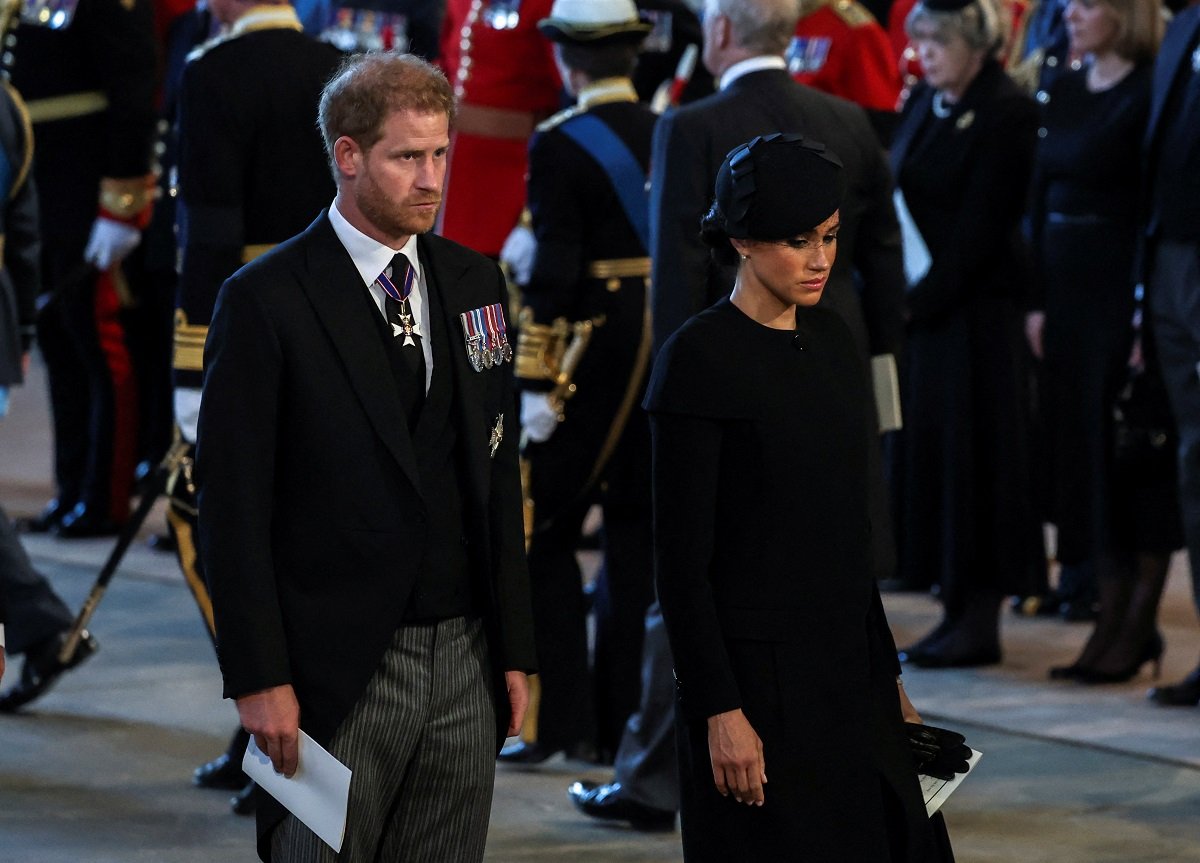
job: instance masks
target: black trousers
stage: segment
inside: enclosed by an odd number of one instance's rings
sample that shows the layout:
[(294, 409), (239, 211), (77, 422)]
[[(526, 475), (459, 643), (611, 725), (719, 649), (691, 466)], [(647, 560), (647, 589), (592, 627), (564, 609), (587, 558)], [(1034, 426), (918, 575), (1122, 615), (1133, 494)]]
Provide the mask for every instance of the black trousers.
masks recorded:
[(66, 630), (73, 622), (74, 616), (53, 589), (46, 578), (34, 569), (7, 515), (0, 508), (0, 600), (3, 604), (7, 653), (21, 654), (31, 647)]

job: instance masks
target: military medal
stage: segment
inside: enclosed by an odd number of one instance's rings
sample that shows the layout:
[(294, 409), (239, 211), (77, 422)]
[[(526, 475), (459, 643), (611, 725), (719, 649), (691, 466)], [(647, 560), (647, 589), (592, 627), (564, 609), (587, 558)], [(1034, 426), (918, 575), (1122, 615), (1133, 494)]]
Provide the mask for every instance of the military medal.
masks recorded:
[[(57, 30), (62, 30), (69, 26), (73, 20), (79, 0), (25, 0), (20, 9), (19, 18), (22, 23)], [(126, 6), (123, 2), (123, 7), (127, 10), (132, 9), (132, 3)]]
[(516, 29), (520, 21), (520, 10), (521, 0), (490, 0), (483, 12), (483, 19), (490, 28), (497, 30), (511, 30)]
[(788, 64), (788, 69), (791, 74), (813, 74), (819, 72), (826, 64), (832, 43), (832, 39), (828, 37), (801, 37), (797, 36), (792, 39), (785, 57)]
[(503, 425), (504, 413), (498, 414), (494, 425), (490, 433), (488, 442), (489, 448), (489, 457), (494, 458), (499, 446), (503, 440), (504, 434)]
[(497, 366), (512, 359), (513, 353), (507, 338), (502, 305), (497, 303), (460, 314), (460, 321), (463, 328), (468, 358), (476, 371)]
[(401, 324), (391, 323), (394, 338), (404, 335), (402, 346), (416, 346), (414, 335), (420, 335), (415, 326), (411, 309), (408, 299), (412, 291), (415, 281), (415, 271), (411, 265), (406, 268), (403, 290), (398, 290), (386, 272), (380, 274), (377, 281), (388, 296), (399, 303), (401, 307), (399, 314)]

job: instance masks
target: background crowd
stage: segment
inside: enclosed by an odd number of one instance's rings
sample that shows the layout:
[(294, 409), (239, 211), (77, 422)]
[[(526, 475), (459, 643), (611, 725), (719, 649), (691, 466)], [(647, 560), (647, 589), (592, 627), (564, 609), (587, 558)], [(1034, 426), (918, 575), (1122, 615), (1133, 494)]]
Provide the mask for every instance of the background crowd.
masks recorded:
[[(194, 444), (207, 328), (219, 287), (239, 267), (304, 229), (333, 199), (334, 187), (314, 120), (320, 91), (346, 51), (412, 50), (443, 68), (459, 100), (438, 232), (503, 263), (514, 288), (529, 558), (541, 688), (524, 731), (499, 760), (532, 766), (562, 752), (615, 765), (611, 784), (575, 783), (568, 793), (586, 814), (670, 829), (679, 806), (672, 720), (675, 692), (669, 641), (655, 597), (650, 546), (649, 434), (642, 401), (653, 354), (689, 318), (729, 293), (735, 262), (713, 260), (698, 232), (718, 167), (732, 148), (756, 135), (792, 131), (824, 142), (846, 166), (838, 256), (823, 302), (843, 316), (879, 388), (898, 392), (904, 427), (873, 423), (867, 481), (871, 504), (870, 567), (885, 589), (934, 590), (945, 612), (936, 629), (899, 652), (903, 661), (930, 668), (1000, 663), (1002, 610), (1096, 620), (1081, 656), (1049, 676), (1089, 685), (1130, 679), (1165, 650), (1155, 622), (1170, 553), (1182, 547), (1200, 570), (1200, 6), (1142, 0), (643, 0), (638, 27), (601, 26), (612, 0), (594, 2), (599, 28), (540, 28), (551, 0), (359, 0), (359, 5), (207, 0), (28, 0), (7, 5), (6, 87), (0, 117), (3, 262), (0, 278), (0, 416), (35, 342), (46, 364), (53, 410), (56, 498), (22, 527), (68, 538), (114, 534), (128, 525), (132, 495), (150, 489), (174, 434)], [(0, 710), (20, 708), (98, 648), (89, 634), (70, 657), (58, 656), (70, 614), (25, 558), (8, 518), (0, 512), (0, 590), (9, 652), (26, 656), (19, 682), (0, 697)], [(187, 460), (172, 475), (168, 537), (211, 631)], [(251, 811), (254, 798), (238, 764), (246, 736), (237, 733), (228, 754), (197, 770), (197, 784), (240, 790), (234, 811)], [(1158, 706), (1200, 705), (1200, 671), (1150, 693)], [(574, 551), (598, 542), (603, 562), (595, 585), (583, 585)], [(601, 527), (584, 526), (597, 503)]]

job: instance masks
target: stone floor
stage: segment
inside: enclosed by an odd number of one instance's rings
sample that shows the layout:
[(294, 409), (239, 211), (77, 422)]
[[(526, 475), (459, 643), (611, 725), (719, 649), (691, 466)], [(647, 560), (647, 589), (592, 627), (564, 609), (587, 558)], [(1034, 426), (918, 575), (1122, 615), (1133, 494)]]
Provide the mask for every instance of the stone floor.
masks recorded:
[[(230, 863), (254, 860), (252, 822), (228, 814), (225, 795), (189, 787), (190, 768), (220, 751), (236, 719), (232, 706), (220, 699), (220, 680), (206, 635), (172, 559), (137, 544), (130, 552), (92, 622), (102, 650), (23, 715), (0, 717), (0, 863)], [(1004, 665), (992, 669), (906, 673), (906, 689), (929, 720), (962, 730), (985, 758), (945, 809), (959, 861), (986, 863), (1170, 863), (1200, 860), (1200, 709), (1159, 710), (1143, 701), (1148, 675), (1126, 685), (1096, 688), (1047, 683), (1045, 668), (1071, 658), (1086, 636), (1087, 626), (1014, 618), (1006, 620)], [(569, 806), (564, 787), (576, 777), (606, 778), (602, 767), (556, 760), (533, 772), (498, 768), (488, 861), (680, 861), (678, 834), (646, 835), (586, 820)], [(42, 381), (36, 379), (12, 401), (13, 416), (0, 422), (0, 502), (14, 514), (33, 512), (48, 496), (49, 447)], [(73, 608), (78, 608), (109, 549), (106, 540), (66, 542), (37, 536), (27, 542), (31, 556)], [(1186, 564), (1175, 560), (1161, 622), (1168, 646), (1163, 677), (1175, 679), (1193, 668), (1200, 653), (1200, 630), (1191, 606)], [(921, 634), (937, 617), (936, 605), (926, 596), (899, 594), (884, 598), (899, 643)], [(3, 685), (9, 685), (21, 662), (15, 659)]]

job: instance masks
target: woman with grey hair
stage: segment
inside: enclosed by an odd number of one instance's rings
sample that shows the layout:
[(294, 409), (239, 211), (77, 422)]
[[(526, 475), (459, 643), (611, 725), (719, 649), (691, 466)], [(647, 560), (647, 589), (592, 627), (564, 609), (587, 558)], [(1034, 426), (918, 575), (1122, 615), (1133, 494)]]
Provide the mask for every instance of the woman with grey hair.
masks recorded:
[(1001, 599), (1006, 593), (1023, 593), (1043, 562), (1039, 524), (1031, 505), (1021, 350), (1023, 305), (1032, 278), (1020, 227), (1033, 161), (1037, 121), (1036, 105), (1006, 76), (995, 56), (1004, 41), (1004, 20), (993, 0), (922, 0), (909, 15), (908, 30), (926, 74), (906, 104), (892, 154), (895, 178), (930, 256), (924, 274), (913, 274), (907, 297), (909, 333), (904, 372), (906, 425), (894, 451), (901, 580), (919, 583), (936, 581), (945, 617), (931, 633), (901, 653), (902, 660), (924, 667), (978, 666), (1000, 662), (999, 620)]

